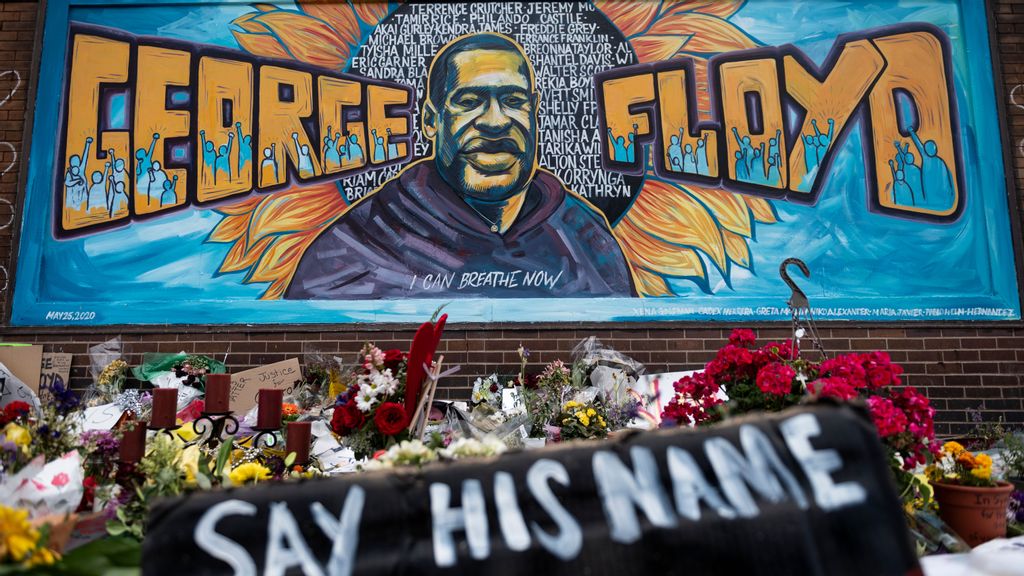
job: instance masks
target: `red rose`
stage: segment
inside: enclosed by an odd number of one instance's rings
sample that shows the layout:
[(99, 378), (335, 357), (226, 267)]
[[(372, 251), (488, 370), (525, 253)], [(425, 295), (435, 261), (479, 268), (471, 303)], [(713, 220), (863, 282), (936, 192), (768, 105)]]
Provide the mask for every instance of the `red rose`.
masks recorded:
[(403, 360), (405, 360), (405, 355), (401, 350), (395, 349), (390, 349), (383, 352), (383, 365), (385, 369), (391, 369), (393, 374), (396, 374)]
[(377, 410), (374, 421), (378, 430), (383, 434), (389, 436), (397, 435), (405, 429), (408, 424), (405, 408), (400, 404), (393, 402), (384, 402)]
[(26, 416), (30, 412), (31, 408), (27, 403), (20, 401), (15, 401), (8, 404), (0, 413), (0, 425), (5, 425), (9, 422)]
[(365, 423), (365, 416), (356, 406), (354, 401), (351, 401), (347, 404), (336, 408), (332, 417), (331, 426), (333, 431), (339, 435), (344, 436), (362, 427)]

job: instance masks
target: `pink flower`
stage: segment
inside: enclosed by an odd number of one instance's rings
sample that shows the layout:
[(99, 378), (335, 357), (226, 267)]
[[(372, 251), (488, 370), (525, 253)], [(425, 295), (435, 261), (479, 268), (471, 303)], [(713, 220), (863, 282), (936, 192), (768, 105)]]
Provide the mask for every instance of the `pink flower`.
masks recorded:
[(68, 484), (70, 480), (69, 476), (66, 473), (62, 472), (55, 475), (52, 479), (51, 484), (59, 488), (64, 486)]
[(773, 362), (763, 367), (758, 373), (756, 379), (756, 383), (759, 389), (766, 394), (771, 394), (779, 396), (783, 396), (791, 393), (796, 372), (792, 367), (778, 362)]
[(756, 340), (756, 335), (751, 329), (735, 329), (729, 337), (728, 342), (735, 346), (750, 346), (754, 344)]
[(894, 405), (891, 400), (877, 396), (872, 396), (867, 399), (872, 419), (874, 421), (880, 437), (884, 438), (898, 434), (902, 432), (906, 429), (908, 423), (906, 415)]
[(833, 398), (845, 401), (858, 397), (858, 393), (856, 389), (848, 383), (847, 379), (836, 377), (825, 377), (810, 383), (808, 386), (811, 392), (823, 398)]

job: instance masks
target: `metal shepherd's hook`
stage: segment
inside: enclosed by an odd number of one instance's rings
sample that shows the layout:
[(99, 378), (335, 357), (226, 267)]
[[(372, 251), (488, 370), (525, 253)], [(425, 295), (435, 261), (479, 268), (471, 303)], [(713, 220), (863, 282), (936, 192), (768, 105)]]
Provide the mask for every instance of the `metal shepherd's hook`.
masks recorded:
[(812, 311), (807, 296), (793, 280), (789, 275), (787, 267), (795, 264), (806, 278), (810, 278), (810, 271), (806, 263), (797, 258), (788, 258), (780, 264), (779, 272), (782, 279), (792, 291), (787, 303), (791, 313), (791, 323), (793, 336), (794, 354), (797, 348), (798, 340), (803, 336), (804, 330), (802, 323), (806, 322), (807, 330), (815, 346), (825, 358), (827, 355), (815, 325)]

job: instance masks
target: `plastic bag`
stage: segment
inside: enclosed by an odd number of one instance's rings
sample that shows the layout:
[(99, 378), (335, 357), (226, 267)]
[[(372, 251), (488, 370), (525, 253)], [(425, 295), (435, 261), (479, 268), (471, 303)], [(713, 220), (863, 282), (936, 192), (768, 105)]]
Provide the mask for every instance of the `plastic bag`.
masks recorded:
[(122, 345), (120, 336), (89, 348), (90, 366), (90, 372), (93, 382), (82, 396), (83, 403), (87, 406), (93, 407), (111, 403), (122, 390), (128, 373), (127, 364), (121, 361), (122, 353)]

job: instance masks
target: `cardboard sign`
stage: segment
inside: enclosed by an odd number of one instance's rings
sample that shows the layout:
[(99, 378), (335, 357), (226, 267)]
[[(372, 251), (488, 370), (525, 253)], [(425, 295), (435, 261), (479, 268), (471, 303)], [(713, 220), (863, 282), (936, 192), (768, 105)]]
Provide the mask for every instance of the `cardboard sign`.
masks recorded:
[(38, 411), (40, 407), (38, 396), (34, 390), (25, 383), (0, 361), (0, 408), (14, 401), (22, 401), (32, 406), (34, 410)]
[(354, 574), (591, 574), (827, 574), (831, 576), (874, 574), (904, 575), (917, 564), (881, 444), (864, 411), (831, 405), (796, 408), (783, 413), (696, 431), (674, 429), (628, 435), (615, 441), (569, 443), (556, 448), (506, 454), (500, 458), (429, 466), (420, 471), (366, 473), (300, 483), (262, 484), (249, 488), (201, 492), (153, 507), (143, 550), (143, 574), (288, 573), (347, 575)]
[(302, 378), (300, 366), (297, 359), (292, 358), (287, 360), (241, 372), (232, 375), (231, 408), (237, 415), (244, 415), (257, 404), (257, 397), (259, 389), (268, 388), (285, 390), (285, 395), (289, 394), (296, 381)]
[(39, 381), (40, 386), (53, 384), (58, 378), (65, 385), (69, 384), (71, 366), (73, 355), (68, 353), (45, 353), (42, 355), (41, 370)]
[(38, 393), (40, 380), (40, 370), (42, 362), (43, 350), (42, 345), (31, 345), (4, 343), (0, 345), (0, 360), (8, 369), (13, 374), (34, 392)]

